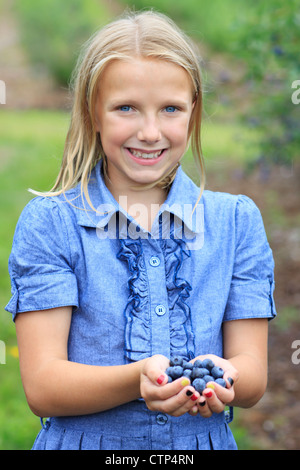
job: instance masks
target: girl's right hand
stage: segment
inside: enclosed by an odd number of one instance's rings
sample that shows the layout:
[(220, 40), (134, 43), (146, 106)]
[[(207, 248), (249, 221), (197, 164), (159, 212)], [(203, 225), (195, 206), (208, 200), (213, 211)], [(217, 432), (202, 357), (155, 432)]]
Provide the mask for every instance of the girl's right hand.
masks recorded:
[(180, 416), (190, 411), (191, 413), (196, 401), (200, 399), (200, 395), (190, 384), (189, 378), (180, 378), (169, 384), (165, 371), (169, 365), (169, 359), (162, 355), (155, 355), (146, 360), (143, 364), (140, 377), (140, 387), (141, 395), (150, 411), (159, 411), (174, 416)]

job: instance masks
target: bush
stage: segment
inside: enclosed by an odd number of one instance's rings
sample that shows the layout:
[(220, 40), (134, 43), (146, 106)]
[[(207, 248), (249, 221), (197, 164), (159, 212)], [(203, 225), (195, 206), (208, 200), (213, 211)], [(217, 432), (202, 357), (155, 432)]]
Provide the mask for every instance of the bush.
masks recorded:
[(286, 3), (279, 0), (261, 0), (255, 4), (250, 15), (237, 24), (239, 41), (234, 44), (233, 52), (243, 58), (247, 66), (246, 78), (251, 85), (253, 101), (249, 112), (245, 118), (254, 125), (260, 127), (262, 137), (261, 142), (261, 159), (271, 162), (289, 164), (300, 157), (299, 147), (300, 141), (299, 125), (300, 117), (300, 106), (292, 102), (292, 85), (295, 80), (300, 79), (299, 47), (300, 39), (300, 15), (299, 4), (297, 0), (290, 0)]
[(239, 0), (238, 2), (234, 0), (214, 0), (210, 2), (206, 0), (187, 0), (183, 1), (165, 0), (120, 0), (125, 5), (137, 9), (143, 9), (152, 8), (157, 11), (167, 14), (171, 18), (189, 35), (193, 37), (197, 40), (203, 41), (213, 47), (215, 50), (224, 51), (224, 48), (229, 47), (229, 41), (235, 37), (234, 23), (238, 19), (248, 14), (249, 4), (248, 0)]
[(34, 64), (39, 64), (45, 66), (58, 83), (65, 85), (69, 82), (70, 76), (76, 62), (79, 51), (82, 45), (96, 30), (99, 27), (108, 20), (109, 14), (100, 3), (95, 0), (75, 0), (63, 2), (59, 0), (19, 0), (16, 4), (23, 42), (30, 58)]

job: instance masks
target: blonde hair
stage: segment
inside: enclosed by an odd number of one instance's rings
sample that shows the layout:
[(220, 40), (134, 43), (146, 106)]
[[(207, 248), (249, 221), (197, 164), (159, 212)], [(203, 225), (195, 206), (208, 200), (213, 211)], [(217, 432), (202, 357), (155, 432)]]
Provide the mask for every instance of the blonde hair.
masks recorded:
[[(202, 112), (202, 94), (199, 58), (192, 42), (177, 26), (173, 21), (164, 15), (153, 11), (130, 12), (109, 24), (96, 33), (86, 44), (78, 61), (73, 78), (74, 100), (70, 125), (66, 139), (61, 167), (55, 183), (49, 192), (44, 193), (32, 192), (45, 196), (52, 196), (64, 193), (79, 183), (90, 207), (94, 210), (88, 192), (88, 183), (91, 172), (98, 161), (102, 158), (104, 173), (106, 169), (106, 160), (101, 143), (101, 136), (95, 131), (95, 106), (100, 77), (107, 65), (113, 60), (125, 60), (134, 57), (146, 57), (169, 61), (183, 67), (188, 73), (191, 78), (195, 103), (189, 126), (189, 134), (193, 154), (201, 176), (201, 189), (198, 201), (199, 201), (204, 187), (205, 175), (200, 135)], [(169, 172), (171, 173), (155, 183), (165, 188), (169, 188), (174, 179), (178, 165)]]

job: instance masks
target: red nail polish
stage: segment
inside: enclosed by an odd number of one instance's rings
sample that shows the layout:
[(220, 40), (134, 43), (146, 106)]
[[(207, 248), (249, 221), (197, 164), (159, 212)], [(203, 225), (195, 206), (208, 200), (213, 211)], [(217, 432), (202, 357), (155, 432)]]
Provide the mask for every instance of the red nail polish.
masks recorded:
[(163, 375), (162, 375), (158, 377), (157, 382), (158, 384), (162, 384), (162, 383), (164, 380), (165, 376)]
[(191, 396), (191, 400), (193, 401), (196, 401), (198, 397), (194, 394)]
[(213, 394), (213, 392), (212, 391), (208, 391), (203, 394), (208, 398), (211, 398)]

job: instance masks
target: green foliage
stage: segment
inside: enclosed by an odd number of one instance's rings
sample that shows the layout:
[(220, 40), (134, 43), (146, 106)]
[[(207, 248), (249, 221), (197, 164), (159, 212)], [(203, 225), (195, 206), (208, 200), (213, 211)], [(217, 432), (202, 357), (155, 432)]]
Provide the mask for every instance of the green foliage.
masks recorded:
[(17, 0), (16, 6), (24, 44), (32, 61), (36, 64), (41, 64), (46, 67), (59, 83), (64, 85), (68, 84), (70, 76), (76, 62), (79, 51), (83, 43), (103, 24), (109, 19), (109, 14), (102, 4), (96, 0), (75, 0), (63, 2), (59, 0)]
[(186, 33), (198, 40), (203, 41), (217, 50), (223, 51), (229, 40), (232, 41), (235, 37), (235, 30), (234, 25), (235, 21), (246, 14), (251, 6), (247, 0), (240, 0), (237, 2), (234, 0), (214, 0), (210, 2), (206, 0), (187, 0), (183, 1), (165, 0), (121, 0), (121, 3), (136, 10), (147, 9), (151, 8), (155, 10), (168, 15), (184, 29)]
[(17, 357), (13, 357), (10, 352), (10, 348), (8, 345), (6, 357), (6, 364), (0, 366), (0, 396), (1, 400), (0, 415), (0, 450), (27, 450), (31, 448), (35, 438), (41, 426), (39, 418), (33, 415), (27, 404), (22, 385), (19, 369), (19, 362)]
[(251, 122), (262, 130), (261, 150), (262, 156), (265, 160), (282, 163), (290, 163), (295, 159), (300, 159), (299, 145), (300, 141), (299, 125), (300, 119), (300, 106), (292, 103), (292, 85), (295, 80), (300, 79), (300, 64), (299, 55), (300, 33), (300, 9), (298, 0), (290, 0), (286, 3), (279, 0), (262, 0), (257, 2), (250, 15), (237, 23), (239, 41), (233, 45), (232, 51), (243, 59), (247, 66), (246, 78), (251, 86), (253, 99), (247, 119), (251, 116)]

